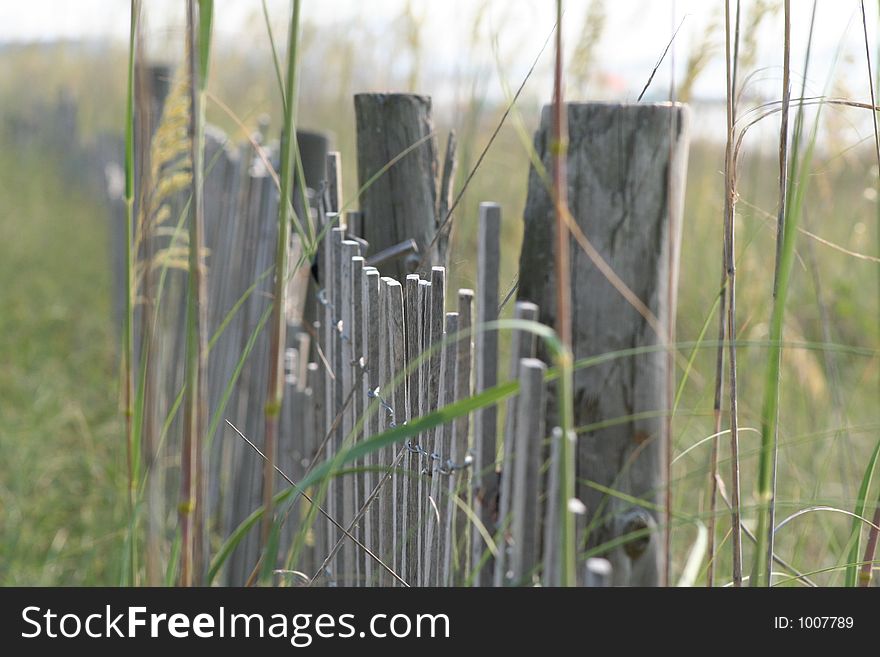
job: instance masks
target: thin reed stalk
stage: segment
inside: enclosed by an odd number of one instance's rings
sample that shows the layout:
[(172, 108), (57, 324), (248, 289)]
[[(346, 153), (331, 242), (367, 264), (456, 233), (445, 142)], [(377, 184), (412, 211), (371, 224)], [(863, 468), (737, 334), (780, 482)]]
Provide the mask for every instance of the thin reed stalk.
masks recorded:
[(553, 121), (553, 197), (556, 214), (556, 232), (555, 257), (557, 304), (556, 330), (562, 345), (558, 358), (560, 377), (557, 389), (558, 395), (559, 420), (563, 434), (560, 468), (560, 500), (559, 511), (562, 515), (560, 543), (561, 548), (561, 585), (574, 586), (576, 582), (575, 573), (576, 564), (574, 515), (569, 509), (569, 502), (575, 497), (575, 481), (573, 427), (573, 392), (570, 263), (569, 243), (566, 160), (567, 154), (567, 135), (566, 114), (563, 102), (563, 63), (562, 28), (563, 0), (557, 0), (556, 46), (554, 76)]
[(186, 380), (185, 419), (181, 463), (181, 486), (179, 510), (181, 534), (181, 564), (179, 581), (182, 586), (200, 585), (203, 581), (205, 560), (205, 496), (206, 486), (203, 442), (207, 420), (207, 297), (205, 264), (203, 259), (204, 245), (204, 141), (205, 89), (210, 46), (213, 0), (188, 0), (188, 19), (187, 43), (190, 80), (190, 125), (192, 168), (191, 218), (189, 228), (187, 314), (186, 335)]
[[(880, 523), (880, 492), (878, 498), (873, 517), (873, 525), (869, 529), (863, 561), (859, 573), (859, 585), (863, 587), (869, 586), (872, 578), (874, 556), (880, 535), (880, 531), (877, 527)], [(867, 28), (867, 21), (864, 0), (861, 0), (860, 4), (865, 42), (866, 56), (870, 89), (871, 105), (876, 108), (875, 90)], [(877, 112), (875, 108), (872, 113), (875, 148), (878, 165), (878, 174), (880, 174), (880, 130), (878, 126)], [(880, 242), (880, 230), (878, 230), (878, 242)], [(878, 218), (880, 218), (880, 210), (878, 210)]]
[[(762, 447), (759, 461), (758, 484), (758, 516), (756, 552), (749, 586), (769, 586), (774, 542), (776, 484), (781, 362), (782, 351), (780, 346), (774, 346), (771, 350), (766, 377), (764, 408), (762, 415)], [(784, 0), (783, 80), (779, 153), (779, 200), (770, 339), (772, 343), (781, 340), (783, 329), (784, 309), (789, 273), (785, 271), (786, 260), (792, 257), (784, 251), (794, 248), (794, 238), (789, 238), (789, 207), (787, 201), (789, 187), (788, 168), (788, 143), (789, 109), (791, 96), (790, 81), (790, 61), (791, 31), (790, 0)]]
[[(726, 334), (726, 315), (728, 303), (727, 250), (726, 232), (722, 239), (723, 244), (721, 258), (722, 265), (719, 298), (718, 345), (716, 352), (714, 396), (713, 407), (714, 431), (716, 435), (721, 434), (724, 366), (724, 342)], [(717, 496), (718, 492), (718, 441), (713, 441), (710, 457), (709, 494), (709, 507), (707, 553), (708, 562), (707, 566), (706, 585), (710, 589), (714, 586), (715, 564), (715, 549)], [(733, 58), (730, 74), (730, 85), (728, 89), (728, 104), (728, 131), (731, 124), (735, 124), (736, 116), (736, 95), (739, 61), (741, 2), (737, 0), (734, 37)], [(729, 194), (725, 194), (724, 207), (725, 225), (729, 212)]]
[[(718, 347), (716, 351), (716, 361), (713, 410), (714, 426), (714, 434), (718, 436), (721, 432), (724, 365), (724, 345), (726, 324), (725, 319), (727, 300), (726, 248), (722, 248), (722, 264), (721, 283), (719, 295)], [(716, 514), (718, 486), (718, 441), (713, 441), (710, 455), (709, 498), (709, 506), (707, 554), (708, 558), (706, 581), (706, 586), (710, 588), (714, 587)]]
[(284, 119), (282, 131), (280, 177), (281, 181), (275, 267), (273, 309), (270, 332), (268, 392), (265, 410), (266, 427), (263, 484), (263, 501), (265, 510), (261, 530), (261, 543), (264, 548), (268, 545), (273, 522), (274, 477), (279, 421), (283, 397), (283, 363), (286, 334), (286, 287), (288, 268), (289, 229), (293, 216), (291, 202), (291, 190), (297, 147), (296, 136), (294, 132), (294, 109), (296, 101), (298, 38), (301, 1), (294, 0), (291, 15), (288, 39), (286, 89), (284, 93)]
[(727, 88), (727, 138), (724, 170), (726, 190), (724, 223), (726, 255), (724, 259), (726, 267), (728, 286), (728, 297), (726, 331), (729, 348), (729, 381), (731, 456), (731, 489), (732, 578), (734, 587), (742, 586), (742, 546), (739, 451), (738, 440), (738, 415), (736, 347), (735, 264), (735, 209), (736, 193), (734, 148), (735, 138), (734, 130), (735, 118), (735, 91), (732, 86), (734, 62), (731, 57), (731, 36), (730, 4), (728, 0), (725, 5), (726, 66)]
[[(139, 0), (132, 0), (130, 7), (130, 27), (125, 120), (125, 160), (124, 164), (125, 180), (125, 236), (124, 273), (126, 281), (122, 335), (122, 390), (126, 432), (126, 450), (129, 497), (130, 528), (134, 526), (134, 518), (139, 474), (136, 470), (136, 454), (140, 447), (135, 444), (133, 417), (134, 385), (134, 298), (133, 249), (134, 195), (134, 106), (136, 41), (140, 4)], [(128, 559), (129, 571), (126, 575), (133, 584), (136, 565), (136, 539), (133, 528), (128, 538)]]
[[(662, 586), (668, 587), (672, 576), (672, 521), (673, 515), (672, 472), (673, 450), (672, 434), (675, 405), (675, 352), (671, 350), (666, 352), (667, 406), (671, 411), (665, 419), (665, 430), (666, 434), (663, 475), (665, 481), (664, 502), (664, 536)], [(676, 236), (678, 228), (671, 199), (675, 198), (672, 176), (667, 176), (668, 222), (667, 242), (668, 246), (667, 305), (670, 310), (667, 317), (666, 338), (667, 343), (675, 341), (676, 325), (675, 312), (670, 311), (675, 307), (677, 280), (677, 263), (678, 257)], [(669, 102), (674, 104), (676, 95), (675, 60), (674, 39), (685, 18), (681, 22), (674, 30), (668, 47), (670, 68)], [(670, 162), (674, 160), (675, 120), (671, 112), (669, 122), (669, 146)], [(671, 26), (675, 26), (675, 3), (672, 3)]]

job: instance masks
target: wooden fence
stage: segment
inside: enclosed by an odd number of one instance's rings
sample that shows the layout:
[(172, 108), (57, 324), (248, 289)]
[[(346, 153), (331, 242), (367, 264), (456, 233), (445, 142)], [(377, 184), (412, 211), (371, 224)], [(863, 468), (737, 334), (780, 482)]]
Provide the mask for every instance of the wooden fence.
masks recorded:
[[(535, 359), (533, 334), (519, 331), (510, 374), (521, 381), (520, 397), (506, 402), (506, 455), (502, 466), (506, 485), (499, 492), (495, 441), (488, 438), (498, 409), (494, 406), (476, 412), (472, 424), (466, 414), (407, 441), (366, 456), (327, 489), (325, 509), (408, 584), (426, 586), (527, 583), (541, 576), (542, 542), (537, 534), (539, 507), (548, 496), (540, 456), (544, 433), (544, 363)], [(334, 208), (326, 217), (330, 230), (323, 246), (327, 275), (317, 296), (321, 363), (309, 363), (310, 392), (315, 400), (315, 435), (321, 444), (306, 438), (310, 460), (331, 459), (342, 446), (365, 439), (487, 389), (495, 383), (498, 367), (497, 330), (473, 330), (497, 317), (499, 248), (501, 210), (496, 204), (483, 203), (480, 210), (479, 281), (478, 290), (460, 289), (452, 308), (447, 308), (446, 267), (434, 266), (427, 275), (409, 274), (403, 283), (365, 264), (358, 241), (339, 222)], [(325, 582), (346, 586), (400, 584), (398, 580), (330, 523), (317, 521), (314, 556), (330, 554), (316, 569)], [(516, 305), (517, 318), (535, 318), (535, 304), (522, 303)], [(544, 544), (549, 554), (557, 545), (552, 538)], [(548, 538), (558, 534), (550, 527)]]
[[(494, 406), (481, 408), (346, 465), (324, 486), (316, 486), (285, 508), (275, 582), (335, 586), (559, 585), (559, 524), (558, 465), (563, 437), (553, 426), (553, 387), (544, 384), (547, 356), (530, 331), (513, 330), (507, 362), (501, 366), (498, 335), (501, 207), (493, 203), (480, 204), (476, 288), (448, 291), (444, 234), (431, 252), (432, 238), (449, 210), (455, 139), (449, 139), (444, 167), (437, 166), (429, 98), (376, 95), (358, 97), (358, 168), (361, 186), (395, 156), (415, 144), (412, 168), (405, 156), (358, 199), (362, 214), (344, 211), (339, 153), (328, 153), (320, 136), (298, 136), (307, 170), (305, 195), (296, 193), (298, 216), (309, 216), (322, 239), (313, 263), (296, 234), (290, 242), (290, 262), (298, 265), (289, 282), (285, 384), (276, 466), (293, 483), (349, 446), (489, 389), (503, 377), (519, 380), (519, 393)], [(209, 127), (206, 146), (205, 209), (209, 344), (206, 526), (214, 550), (262, 504), (263, 464), (255, 450), (264, 440), (269, 344), (264, 328), (270, 316), (278, 208), (276, 148), (259, 132), (241, 146)], [(570, 108), (570, 169), (588, 162), (616, 161), (612, 176), (602, 170), (570, 181), (573, 219), (595, 239), (622, 281), (649, 305), (640, 317), (582, 252), (571, 263), (579, 305), (590, 307), (589, 322), (575, 327), (575, 357), (662, 341), (648, 320), (665, 323), (674, 310), (683, 172), (686, 165), (686, 118), (680, 107), (590, 105)], [(661, 547), (658, 534), (662, 460), (669, 429), (656, 412), (665, 408), (671, 364), (659, 350), (623, 365), (602, 366), (576, 377), (576, 421), (593, 425), (621, 407), (635, 419), (585, 433), (578, 443), (578, 494), (589, 506), (579, 526), (578, 544), (587, 544), (584, 527), (607, 502), (583, 486), (586, 477), (616, 487), (620, 462), (635, 462), (622, 486), (630, 497), (653, 497), (653, 506), (612, 499), (609, 519), (597, 522), (588, 542), (618, 540), (640, 522), (639, 550), (613, 548), (610, 561), (588, 559), (579, 567), (578, 582), (586, 585), (657, 584)], [(147, 582), (161, 584), (173, 555), (178, 492), (186, 296), (185, 239), (189, 189), (178, 189), (150, 209), (137, 245), (136, 379), (144, 388), (142, 418)], [(549, 202), (533, 167), (525, 219), (529, 250), (523, 250), (514, 318), (554, 322)], [(262, 549), (256, 524), (237, 546), (215, 581), (238, 586), (254, 581)], [(69, 146), (74, 158), (87, 158), (111, 180), (122, 154), (107, 146), (87, 151)], [(113, 254), (124, 254), (124, 205), (111, 183)], [(547, 112), (534, 145), (548, 166)], [(613, 331), (589, 332), (590, 327), (611, 312), (616, 318)], [(122, 281), (122, 257), (114, 257), (115, 279)], [(390, 231), (375, 224), (392, 215)], [(126, 286), (117, 284), (118, 307)], [(618, 249), (618, 235), (632, 241)], [(142, 176), (150, 163), (139, 159)], [(419, 185), (415, 199), (405, 191)], [(141, 209), (152, 201), (138, 196)]]

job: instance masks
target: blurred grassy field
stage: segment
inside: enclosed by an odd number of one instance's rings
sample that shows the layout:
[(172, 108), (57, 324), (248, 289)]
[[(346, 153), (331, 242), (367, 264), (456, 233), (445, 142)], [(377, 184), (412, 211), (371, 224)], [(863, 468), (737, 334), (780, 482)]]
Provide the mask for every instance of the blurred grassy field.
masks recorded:
[(116, 331), (110, 318), (110, 273), (106, 233), (108, 218), (101, 201), (61, 179), (50, 152), (21, 152), (5, 144), (0, 145), (0, 409), (0, 585), (108, 584), (118, 580), (117, 565), (124, 507), (124, 446), (117, 400)]
[[(0, 583), (115, 583), (124, 514), (124, 439), (117, 405), (116, 331), (111, 319), (106, 213), (100, 201), (61, 178), (50, 154), (6, 146), (0, 153)], [(801, 234), (786, 319), (786, 340), (836, 344), (841, 350), (789, 349), (784, 353), (779, 468), (779, 518), (814, 504), (852, 511), (865, 462), (880, 433), (878, 358), (847, 352), (847, 347), (874, 349), (880, 344), (876, 164), (868, 146), (838, 141), (829, 136), (811, 169), (803, 227), (829, 243)], [(679, 295), (678, 340), (685, 341), (716, 339), (717, 319), (713, 312), (720, 275), (723, 144), (718, 140), (697, 140), (692, 144), (685, 211)], [(68, 48), (58, 66), (58, 49), (38, 48), (4, 54), (0, 87), (4, 97), (17, 99), (14, 110), (26, 115), (29, 104), (51, 101), (61, 87), (69, 87), (79, 100), (82, 135), (121, 125), (122, 58)], [(750, 341), (766, 340), (772, 288), (777, 172), (772, 148), (749, 148), (742, 163), (737, 222), (739, 339)], [(502, 294), (512, 281), (518, 265), (529, 158), (510, 117), (476, 176), (456, 218), (451, 264), (456, 268), (450, 289), (473, 286), (477, 203), (498, 200), (504, 207)], [(838, 566), (849, 534), (850, 518), (818, 512), (793, 521), (778, 537), (778, 552), (805, 572)], [(301, 126), (331, 130), (343, 155), (346, 193), (356, 190), (353, 107), (349, 95), (358, 81), (340, 76), (337, 88), (317, 87), (302, 95)], [(210, 91), (228, 103), (250, 128), (264, 111), (277, 116), (270, 62), (232, 59), (216, 67)], [(752, 506), (766, 350), (745, 346), (739, 350), (740, 416), (745, 524), (753, 525)], [(679, 571), (693, 542), (697, 519), (705, 521), (709, 442), (678, 459), (673, 468), (674, 506), (683, 523), (674, 532), (675, 572)], [(714, 348), (699, 349), (672, 425), (676, 456), (713, 432)], [(460, 138), (459, 184), (470, 170), (505, 108), (486, 101), (478, 86), (451, 112), (438, 112), (438, 142), (452, 126)], [(526, 94), (518, 106), (527, 134), (537, 122), (541, 89)], [(240, 139), (236, 123), (212, 106), (208, 117)], [(719, 584), (727, 581), (730, 560), (725, 544), (718, 559)], [(729, 476), (726, 435), (720, 441), (721, 477)], [(822, 584), (842, 584), (841, 570), (816, 576)], [(719, 542), (727, 530), (727, 514), (719, 501)], [(828, 121), (848, 122), (847, 110), (828, 112)], [(42, 74), (45, 83), (38, 92), (27, 82)]]

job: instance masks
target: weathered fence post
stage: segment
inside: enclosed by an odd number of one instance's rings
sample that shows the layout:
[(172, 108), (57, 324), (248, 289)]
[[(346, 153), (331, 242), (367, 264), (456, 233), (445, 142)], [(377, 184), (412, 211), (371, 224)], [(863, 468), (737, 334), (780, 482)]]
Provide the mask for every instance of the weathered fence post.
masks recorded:
[[(359, 185), (364, 186), (396, 157), (411, 149), (365, 189), (360, 198), (360, 208), (363, 214), (364, 237), (370, 245), (370, 253), (377, 253), (410, 238), (414, 239), (421, 254), (431, 244), (437, 229), (437, 194), (438, 162), (430, 97), (408, 94), (356, 94), (354, 99), (357, 125), (357, 152)], [(379, 267), (382, 274), (403, 281), (407, 274), (413, 273), (412, 259), (384, 262)], [(435, 247), (427, 264), (445, 265), (445, 255)]]
[[(571, 213), (585, 240), (571, 239), (571, 258), (573, 346), (575, 359), (635, 347), (663, 345), (670, 316), (674, 316), (682, 205), (687, 161), (687, 110), (680, 104), (585, 104), (569, 104), (568, 195)], [(600, 512), (612, 519), (591, 530), (587, 547), (597, 546), (628, 531), (619, 518), (633, 507), (584, 484), (586, 479), (653, 503), (644, 512), (662, 525), (655, 508), (662, 508), (665, 474), (666, 420), (661, 416), (669, 407), (667, 355), (660, 350), (577, 370), (574, 376), (575, 426), (580, 427), (601, 421), (616, 420), (614, 426), (579, 433), (577, 452), (578, 494), (591, 517)], [(555, 278), (553, 254), (553, 201), (543, 182), (532, 167), (525, 216), (524, 246), (520, 259), (519, 298), (540, 303), (540, 321), (553, 327), (555, 320)], [(660, 581), (663, 539), (655, 531), (646, 542), (621, 546), (608, 551), (614, 585), (657, 585)], [(546, 107), (535, 140), (536, 150), (549, 170), (552, 152), (550, 107)], [(639, 311), (622, 295), (623, 285), (648, 308)], [(615, 275), (609, 276), (586, 251), (591, 245)], [(547, 422), (556, 422), (553, 408)], [(658, 415), (638, 417), (646, 412)]]

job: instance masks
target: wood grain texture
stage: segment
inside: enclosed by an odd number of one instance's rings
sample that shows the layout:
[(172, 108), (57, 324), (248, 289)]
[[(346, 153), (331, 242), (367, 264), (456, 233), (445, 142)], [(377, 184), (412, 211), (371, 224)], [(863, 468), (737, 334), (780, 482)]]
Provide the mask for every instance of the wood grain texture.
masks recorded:
[(541, 465), (541, 446), (545, 436), (544, 407), (544, 377), (546, 373), (546, 364), (534, 358), (522, 358), (519, 367), (520, 389), (512, 454), (516, 455), (513, 465), (511, 492), (511, 547), (509, 573), (505, 572), (502, 582), (517, 585), (530, 585), (539, 564), (540, 543), (538, 518), (539, 506), (539, 473)]
[[(458, 289), (458, 326), (461, 337), (458, 341), (455, 380), (455, 399), (460, 400), (472, 396), (473, 336), (470, 331), (473, 324), (473, 307), (474, 291), (469, 289)], [(445, 560), (449, 568), (444, 580), (450, 585), (462, 585), (470, 563), (470, 524), (464, 513), (455, 503), (449, 505), (449, 525), (447, 547), (448, 555)], [(469, 440), (470, 418), (466, 413), (455, 420), (451, 448), (451, 458), (457, 468), (449, 480), (449, 494), (457, 496), (467, 509), (471, 504), (471, 493), (472, 453)]]
[[(340, 281), (340, 317), (342, 322), (340, 337), (340, 377), (342, 381), (340, 409), (342, 416), (339, 447), (345, 449), (351, 446), (354, 427), (357, 421), (355, 404), (351, 401), (346, 405), (355, 383), (354, 318), (354, 265), (356, 257), (362, 267), (363, 260), (359, 255), (359, 244), (351, 240), (344, 240), (341, 244)], [(348, 474), (337, 478), (342, 484), (341, 512), (338, 519), (346, 528), (350, 526), (359, 508), (357, 504), (355, 475)], [(345, 540), (342, 546), (342, 582), (347, 586), (353, 586), (357, 583), (358, 569), (357, 565), (358, 555), (355, 544), (350, 540)]]
[[(390, 415), (389, 427), (397, 426), (405, 421), (407, 402), (407, 380), (404, 374), (406, 365), (405, 336), (406, 331), (403, 298), (403, 286), (395, 279), (382, 279), (387, 285), (388, 296), (387, 303), (387, 314), (389, 325), (390, 382), (386, 387), (385, 399), (394, 411)], [(397, 459), (398, 452), (404, 448), (398, 444), (388, 448), (387, 464), (396, 463), (392, 480), (385, 486), (392, 490), (392, 518), (390, 519), (394, 536), (393, 545), (394, 556), (393, 567), (397, 573), (404, 571), (405, 565), (405, 554), (403, 536), (403, 529), (405, 525), (405, 501), (403, 495), (403, 480), (406, 476)], [(400, 585), (395, 580), (395, 586)]]
[[(519, 394), (508, 399), (505, 411), (504, 440), (502, 462), (501, 489), (499, 499), (499, 528), (504, 528), (499, 545), (499, 549), (494, 577), (494, 586), (502, 586), (505, 582), (507, 571), (507, 555), (509, 546), (512, 500), (512, 485), (515, 465), (514, 460), (515, 451), (517, 406)], [(519, 377), (520, 361), (524, 358), (531, 358), (535, 355), (536, 339), (534, 333), (514, 329), (511, 333), (509, 375), (511, 379)], [(514, 319), (537, 321), (538, 313), (538, 306), (530, 302), (521, 301), (516, 303), (514, 310)]]
[[(478, 232), (476, 333), (475, 338), (475, 393), (483, 392), (497, 384), (498, 361), (498, 333), (496, 329), (486, 330), (483, 325), (498, 319), (501, 209), (496, 203), (481, 203)], [(497, 512), (498, 476), (496, 470), (497, 406), (493, 405), (474, 412), (474, 432), (475, 454), (473, 481), (474, 489), (474, 504), (478, 519), (490, 534), (494, 534)], [(494, 559), (490, 556), (485, 562), (474, 581), (476, 586), (491, 586), (493, 582)], [(472, 563), (475, 568), (488, 548), (479, 532), (472, 532)]]
[[(393, 159), (420, 141), (425, 140), (404, 156), (368, 187), (360, 197), (364, 228), (364, 237), (370, 244), (371, 253), (376, 253), (410, 238), (414, 239), (422, 254), (435, 236), (437, 225), (437, 186), (438, 170), (437, 147), (433, 132), (432, 106), (430, 97), (410, 94), (357, 94), (354, 98), (357, 128), (357, 153), (359, 186), (363, 186)], [(411, 272), (405, 259), (383, 263), (380, 268), (382, 274), (402, 280)], [(429, 264), (445, 264), (445, 254), (435, 250)]]
[[(420, 456), (409, 448), (403, 462), (407, 475), (403, 483), (403, 492), (406, 503), (406, 516), (403, 523), (402, 533), (406, 551), (406, 565), (404, 577), (408, 582), (417, 582), (418, 544), (417, 535), (419, 516), (420, 489), (419, 484)], [(422, 352), (420, 298), (420, 277), (416, 274), (407, 275), (405, 283), (405, 304), (407, 366), (415, 363)], [(419, 367), (411, 367), (407, 382), (409, 407), (407, 413), (408, 421), (420, 415), (420, 400), (421, 372)], [(407, 441), (407, 448), (418, 439)]]
[[(629, 105), (592, 103), (568, 105), (568, 199), (573, 218), (598, 252), (628, 288), (649, 308), (663, 328), (674, 313), (683, 193), (687, 163), (688, 117), (685, 106), (664, 103)], [(666, 430), (663, 418), (628, 421), (603, 429), (578, 435), (577, 474), (579, 481), (590, 480), (663, 506)], [(663, 340), (572, 239), (571, 253), (573, 347), (575, 359), (627, 348), (661, 344)], [(667, 357), (660, 352), (615, 361), (574, 372), (575, 427), (668, 407)], [(524, 216), (524, 248), (521, 253), (519, 299), (541, 303), (540, 322), (555, 325), (555, 277), (553, 255), (553, 203), (534, 168), (530, 171), (528, 196)], [(610, 555), (614, 585), (656, 585), (660, 582), (661, 536), (654, 533), (645, 545), (615, 548)], [(612, 518), (590, 533), (588, 547), (603, 543), (625, 532), (627, 505), (580, 483), (577, 492), (591, 515), (601, 509)], [(550, 167), (550, 110), (545, 108), (534, 145), (545, 166)], [(548, 418), (556, 418), (552, 394)], [(656, 522), (657, 512), (647, 511)]]
[[(365, 403), (368, 409), (374, 400), (368, 394), (379, 386), (380, 374), (379, 355), (382, 330), (378, 319), (381, 315), (380, 310), (380, 273), (376, 268), (368, 267), (364, 269), (365, 281), (363, 293), (364, 327), (364, 348), (366, 372), (364, 390)], [(373, 552), (378, 551), (380, 546), (379, 517), (379, 504), (374, 502), (367, 511), (365, 522), (365, 532), (368, 540), (366, 544)], [(382, 409), (375, 409), (369, 413), (365, 421), (365, 429), (367, 437), (379, 434), (380, 413)], [(368, 583), (375, 584), (378, 577), (378, 568), (368, 560)], [(369, 490), (373, 490), (381, 478), (381, 473), (375, 470), (368, 473)], [(373, 452), (367, 455), (367, 465), (373, 469), (380, 463), (378, 452)]]

